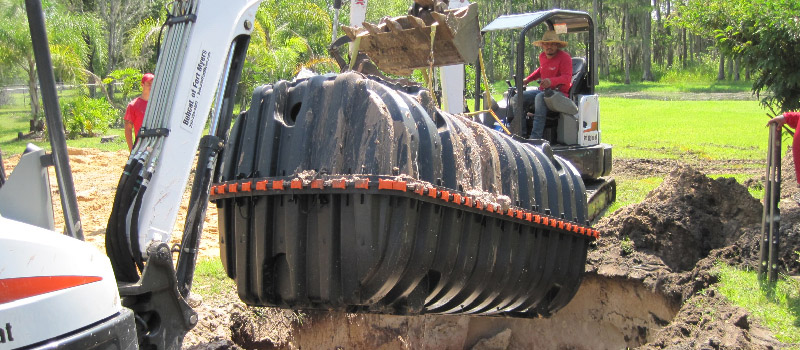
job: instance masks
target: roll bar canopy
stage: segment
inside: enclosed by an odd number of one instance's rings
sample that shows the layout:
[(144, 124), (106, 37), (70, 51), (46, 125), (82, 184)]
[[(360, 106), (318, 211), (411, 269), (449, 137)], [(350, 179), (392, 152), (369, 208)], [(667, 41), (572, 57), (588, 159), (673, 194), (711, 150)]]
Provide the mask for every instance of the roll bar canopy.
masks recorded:
[[(596, 54), (596, 35), (593, 17), (589, 13), (581, 11), (555, 9), (528, 13), (506, 15), (500, 16), (484, 27), (481, 31), (482, 36), (491, 31), (508, 30), (519, 30), (516, 52), (515, 85), (519, 92), (524, 91), (523, 79), (526, 75), (524, 63), (525, 55), (526, 35), (529, 30), (544, 23), (552, 30), (557, 26), (565, 25), (568, 33), (589, 33), (586, 40), (587, 48), (587, 68), (588, 78), (587, 83), (589, 91), (593, 93), (597, 81), (596, 74), (597, 63), (595, 58)], [(514, 117), (511, 127), (512, 132), (518, 135), (522, 134), (524, 118), (522, 108), (514, 109)], [(515, 97), (517, 106), (523, 106), (523, 98), (522, 93), (518, 93)], [(480, 83), (476, 82), (478, 94), (480, 89)]]

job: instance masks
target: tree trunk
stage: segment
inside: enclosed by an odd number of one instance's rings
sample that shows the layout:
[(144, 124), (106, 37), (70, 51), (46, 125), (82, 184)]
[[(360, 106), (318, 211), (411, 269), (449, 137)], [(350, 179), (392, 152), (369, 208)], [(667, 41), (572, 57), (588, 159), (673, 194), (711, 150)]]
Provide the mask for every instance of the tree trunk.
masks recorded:
[[(515, 55), (516, 51), (516, 36), (514, 31), (509, 31), (508, 36), (508, 41), (510, 46), (509, 50), (510, 54), (508, 57), (508, 69), (509, 73), (505, 76), (509, 77), (513, 77), (515, 74), (516, 59)], [(511, 14), (510, 2), (509, 0), (505, 0), (503, 6), (503, 14)], [(525, 62), (530, 61), (527, 59), (522, 60)], [(519, 54), (525, 54), (524, 53)]]
[(623, 61), (625, 77), (624, 84), (631, 84), (630, 75), (630, 67), (631, 63), (630, 50), (631, 52), (630, 45), (626, 43), (630, 36), (630, 16), (628, 15), (627, 6), (624, 9), (626, 14), (623, 17), (623, 41), (622, 39), (623, 47)]
[(727, 75), (727, 79), (730, 81), (734, 80), (733, 79), (733, 70), (734, 72), (733, 65), (733, 60), (732, 58), (728, 58), (727, 61), (727, 70), (728, 68)]
[(649, 0), (644, 0), (646, 5), (646, 9), (643, 13), (642, 20), (643, 24), (642, 33), (643, 31), (642, 40), (642, 68), (643, 72), (642, 77), (642, 81), (653, 81), (654, 79), (651, 69), (652, 55), (651, 56), (652, 40), (652, 21), (651, 14), (652, 8), (650, 7)]
[(682, 68), (687, 68), (688, 60), (687, 54), (688, 44), (686, 29), (682, 27), (681, 31), (682, 43), (682, 53), (680, 57), (682, 64)]
[[(32, 56), (28, 58), (28, 67), (27, 71), (28, 75), (28, 88), (30, 100), (31, 114), (31, 120), (35, 121), (41, 118), (39, 113), (40, 107), (39, 95), (38, 91), (36, 66), (35, 65), (34, 59)], [(32, 129), (29, 131), (37, 131)]]
[[(511, 77), (515, 75), (516, 71), (515, 72), (516, 66), (516, 37), (513, 32), (510, 32), (509, 35), (510, 50), (510, 54), (508, 58), (508, 62), (509, 72), (506, 76)], [(523, 62), (529, 62), (529, 59), (524, 59)], [(524, 53), (519, 53), (524, 55), (526, 53), (522, 52)]]
[[(668, 43), (667, 54), (667, 66), (670, 67), (674, 64), (674, 46), (672, 43)], [(671, 0), (666, 0), (666, 11), (665, 15), (668, 19), (671, 14)], [(665, 36), (669, 38), (671, 35), (671, 26), (665, 28)]]
[(725, 80), (725, 58), (720, 52), (720, 57), (719, 64), (717, 80), (721, 81)]
[[(600, 49), (602, 46), (599, 41), (599, 31), (595, 23), (595, 31), (594, 36), (592, 39), (595, 43), (594, 47), (595, 47), (594, 53), (592, 58), (595, 64), (595, 67), (590, 67), (592, 76), (591, 81), (592, 84), (598, 84), (598, 74), (597, 70), (599, 65)], [(600, 10), (598, 0), (592, 0), (592, 5), (593, 13), (596, 23), (602, 23), (600, 14)]]
[[(653, 5), (656, 15), (656, 28), (655, 30), (657, 35), (656, 38), (663, 38), (660, 34), (664, 32), (664, 28), (662, 22), (661, 7), (658, 0), (653, 0)], [(660, 41), (653, 44), (653, 51), (654, 61), (663, 66), (664, 60), (664, 48)]]
[[(494, 78), (494, 58), (496, 49), (495, 49), (494, 45), (485, 45), (484, 47), (488, 47), (488, 51), (485, 53), (489, 55), (484, 56), (484, 65), (485, 73), (490, 80)], [(495, 42), (495, 31), (489, 32), (489, 41), (493, 43)], [(477, 69), (481, 69), (478, 66)]]
[(734, 61), (734, 75), (733, 77), (734, 81), (740, 81), (740, 59), (738, 56)]

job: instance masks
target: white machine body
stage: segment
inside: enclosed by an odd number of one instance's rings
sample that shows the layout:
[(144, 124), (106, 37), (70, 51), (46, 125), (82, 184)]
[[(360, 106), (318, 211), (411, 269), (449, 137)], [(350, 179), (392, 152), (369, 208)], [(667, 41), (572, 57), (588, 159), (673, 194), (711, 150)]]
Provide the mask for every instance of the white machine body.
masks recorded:
[(367, 4), (367, 0), (351, 0), (350, 17), (350, 26), (354, 26), (361, 27), (363, 22), (365, 21), (366, 16)]
[(116, 283), (110, 263), (104, 253), (84, 242), (58, 233), (0, 216), (0, 288), (0, 350), (14, 349), (41, 343), (90, 326), (118, 315), (122, 310)]
[[(441, 75), (441, 79), (443, 106), (444, 110), (452, 114), (458, 114), (463, 113), (465, 109), (464, 100), (464, 90), (465, 86), (464, 73), (464, 64), (453, 65), (441, 67), (440, 71)], [(451, 0), (449, 3), (449, 9), (454, 9), (468, 6), (470, 2), (466, 0)]]
[(599, 122), (599, 102), (598, 95), (578, 95), (578, 114), (572, 115), (562, 113), (559, 118), (557, 137), (558, 142), (569, 145), (591, 146), (599, 144), (601, 132)]

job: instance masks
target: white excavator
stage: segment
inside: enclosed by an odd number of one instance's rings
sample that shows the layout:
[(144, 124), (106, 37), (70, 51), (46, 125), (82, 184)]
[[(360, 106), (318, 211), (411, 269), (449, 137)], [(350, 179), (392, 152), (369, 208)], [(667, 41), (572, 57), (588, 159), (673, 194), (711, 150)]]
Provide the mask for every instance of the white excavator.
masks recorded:
[[(255, 88), (250, 108), (234, 117), (233, 103), (259, 1), (237, 0), (221, 1), (199, 0), (174, 1), (170, 8), (144, 124), (120, 180), (106, 231), (106, 254), (84, 243), (58, 102), (40, 0), (25, 0), (45, 108), (51, 153), (30, 146), (8, 178), (0, 178), (0, 349), (179, 349), (185, 334), (199, 321), (188, 302), (204, 216), (210, 200), (219, 210), (221, 258), (243, 301), (251, 305), (412, 315), (429, 313), (527, 317), (547, 316), (567, 304), (579, 287), (589, 243), (600, 234), (589, 226), (586, 191), (579, 170), (544, 145), (504, 135), (464, 117), (437, 109), (429, 92), (353, 72), (277, 82)], [(186, 222), (180, 246), (169, 246), (181, 199), (197, 156)], [(64, 235), (55, 232), (48, 170), (54, 166), (65, 219)], [(422, 23), (421, 28), (442, 37), (445, 27)]]

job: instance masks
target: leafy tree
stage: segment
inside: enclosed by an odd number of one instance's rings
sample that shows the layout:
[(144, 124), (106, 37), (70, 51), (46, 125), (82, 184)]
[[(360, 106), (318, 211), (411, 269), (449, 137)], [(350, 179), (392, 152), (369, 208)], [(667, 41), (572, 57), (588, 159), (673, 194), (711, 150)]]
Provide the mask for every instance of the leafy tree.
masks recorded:
[(94, 136), (101, 135), (107, 131), (117, 112), (105, 98), (92, 98), (85, 96), (79, 96), (79, 97), (62, 104), (62, 115), (64, 119), (64, 124), (68, 138), (76, 138), (80, 136)]
[(755, 75), (752, 90), (761, 98), (761, 103), (776, 114), (783, 111), (800, 109), (800, 30), (800, 2), (793, 0), (715, 0), (710, 2), (702, 0), (690, 0), (681, 10), (680, 23), (691, 30), (701, 33), (713, 33), (720, 49), (724, 54), (740, 58), (743, 66), (752, 70)]
[(131, 93), (140, 91), (141, 87), (141, 80), (143, 76), (143, 73), (133, 68), (126, 68), (112, 71), (103, 81), (104, 84), (120, 83), (120, 91), (122, 95), (119, 101), (123, 101), (127, 102)]
[[(57, 79), (68, 82), (77, 82), (88, 76), (97, 83), (101, 80), (86, 69), (89, 57), (95, 47), (102, 47), (102, 43), (95, 39), (100, 31), (96, 18), (90, 14), (72, 13), (56, 2), (44, 1), (43, 8), (45, 15), (51, 54)], [(41, 115), (41, 106), (38, 96), (38, 79), (24, 3), (22, 0), (0, 0), (0, 43), (0, 63), (4, 67), (10, 66), (25, 72), (30, 95), (32, 120), (37, 121)]]
[(157, 60), (158, 42), (158, 38), (162, 24), (166, 16), (163, 12), (159, 17), (148, 17), (143, 19), (133, 28), (127, 33), (127, 40), (124, 46), (125, 60), (125, 65), (145, 71), (153, 71)]
[(293, 78), (302, 67), (320, 66), (322, 71), (330, 71), (336, 64), (328, 57), (327, 50), (331, 34), (331, 17), (327, 10), (319, 6), (312, 0), (289, 1), (283, 0), (267, 0), (261, 4), (257, 13), (242, 77), (240, 93), (244, 94), (260, 83)]
[(145, 19), (149, 18), (151, 19), (165, 16), (163, 9), (165, 4), (169, 1), (163, 0), (151, 0), (147, 1), (131, 0), (105, 0), (95, 2), (95, 12), (102, 21), (105, 32), (105, 40), (108, 51), (109, 63), (109, 70), (114, 70), (120, 68), (120, 65), (126, 64), (126, 59), (132, 59), (135, 61), (140, 61), (138, 56), (125, 56), (125, 52), (123, 49), (124, 44), (128, 39), (127, 33), (135, 28)]

